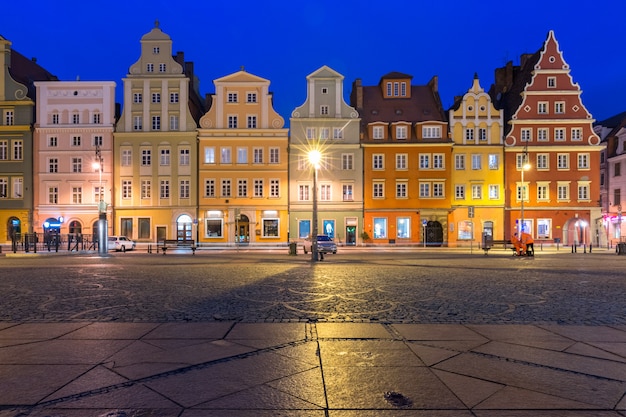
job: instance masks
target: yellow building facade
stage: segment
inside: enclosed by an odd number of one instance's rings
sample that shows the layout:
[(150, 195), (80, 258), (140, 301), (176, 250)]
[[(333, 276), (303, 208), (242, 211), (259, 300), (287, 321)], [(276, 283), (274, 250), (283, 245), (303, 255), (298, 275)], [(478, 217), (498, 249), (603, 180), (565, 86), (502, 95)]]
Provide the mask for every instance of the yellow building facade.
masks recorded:
[(114, 135), (114, 188), (113, 199), (114, 215), (113, 234), (122, 235), (139, 241), (152, 242), (174, 239), (185, 242), (196, 240), (197, 198), (197, 150), (196, 143), (197, 122), (192, 113), (190, 79), (186, 74), (183, 65), (172, 57), (172, 42), (169, 36), (161, 31), (157, 23), (154, 28), (141, 38), (141, 58), (129, 68), (128, 76), (123, 79), (124, 91), (124, 107)]
[(454, 143), (451, 161), (451, 213), (448, 234), (449, 246), (468, 246), (481, 242), (485, 232), (495, 240), (502, 240), (504, 236), (504, 212), (505, 198), (504, 175), (503, 113), (494, 107), (490, 97), (480, 85), (479, 78), (475, 76), (472, 86), (467, 93), (457, 100), (449, 112), (450, 133)]
[(256, 245), (286, 243), (288, 239), (289, 216), (288, 209), (288, 129), (284, 128), (284, 120), (273, 108), (269, 81), (243, 70), (214, 80), (215, 89), (208, 112), (201, 118), (198, 132), (199, 172), (199, 223), (198, 242), (207, 245)]

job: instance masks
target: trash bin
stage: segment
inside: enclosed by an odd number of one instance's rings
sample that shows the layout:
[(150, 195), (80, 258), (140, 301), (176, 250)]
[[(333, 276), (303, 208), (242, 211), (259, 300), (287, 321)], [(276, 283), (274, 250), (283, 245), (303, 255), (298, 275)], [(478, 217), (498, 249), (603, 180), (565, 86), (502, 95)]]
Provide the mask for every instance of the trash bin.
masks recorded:
[(617, 244), (616, 251), (618, 255), (626, 255), (626, 242), (621, 242)]
[(290, 242), (289, 245), (289, 255), (293, 255), (293, 256), (297, 255), (297, 242)]

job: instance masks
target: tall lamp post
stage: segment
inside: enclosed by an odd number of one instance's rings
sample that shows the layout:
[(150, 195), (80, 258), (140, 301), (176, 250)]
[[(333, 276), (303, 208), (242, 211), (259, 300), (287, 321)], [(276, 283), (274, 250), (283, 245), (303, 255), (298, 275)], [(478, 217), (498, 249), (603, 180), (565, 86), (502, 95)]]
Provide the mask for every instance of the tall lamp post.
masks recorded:
[(518, 232), (520, 239), (522, 234), (524, 231), (524, 202), (526, 195), (526, 188), (524, 180), (524, 172), (530, 169), (530, 165), (528, 161), (528, 154), (526, 148), (522, 156), (521, 171), (521, 207), (520, 218), (521, 216), (520, 223)]
[(99, 196), (98, 209), (99, 215), (97, 231), (98, 233), (98, 252), (100, 256), (106, 256), (108, 253), (107, 242), (108, 244), (108, 237), (107, 212), (107, 205), (104, 199), (104, 195), (102, 178), (103, 168), (103, 160), (100, 147), (96, 144), (96, 160), (93, 165), (99, 171)]
[(313, 201), (312, 210), (312, 220), (311, 243), (312, 243), (311, 250), (312, 255), (311, 260), (313, 262), (317, 262), (318, 258), (318, 243), (317, 239), (318, 227), (318, 218), (317, 195), (317, 178), (320, 160), (321, 160), (321, 153), (317, 150), (313, 150), (308, 153), (309, 162), (313, 168), (313, 184), (312, 197)]

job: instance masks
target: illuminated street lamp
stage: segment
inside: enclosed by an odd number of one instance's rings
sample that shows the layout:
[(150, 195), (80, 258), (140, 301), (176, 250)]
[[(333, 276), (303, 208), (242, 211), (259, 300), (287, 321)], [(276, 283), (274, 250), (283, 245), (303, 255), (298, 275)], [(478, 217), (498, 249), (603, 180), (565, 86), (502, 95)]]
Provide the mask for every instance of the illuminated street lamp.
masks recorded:
[(101, 153), (100, 147), (96, 144), (96, 160), (93, 165), (94, 169), (98, 169), (99, 175), (99, 197), (98, 208), (99, 216), (97, 229), (98, 235), (98, 252), (100, 256), (106, 256), (108, 253), (107, 243), (108, 238), (107, 234), (108, 230), (107, 219), (107, 205), (104, 199), (104, 195), (102, 179), (103, 168), (103, 159)]
[(312, 150), (308, 152), (309, 161), (313, 169), (313, 182), (312, 199), (313, 199), (312, 212), (311, 250), (312, 254), (311, 261), (315, 263), (318, 259), (318, 244), (317, 240), (318, 222), (317, 193), (317, 178), (321, 155), (320, 151), (316, 150)]
[(532, 167), (528, 161), (528, 154), (526, 148), (522, 156), (521, 173), (521, 212), (520, 216), (521, 216), (519, 229), (518, 233), (520, 238), (522, 233), (524, 232), (524, 202), (526, 194), (526, 187), (524, 181), (524, 172), (530, 169)]

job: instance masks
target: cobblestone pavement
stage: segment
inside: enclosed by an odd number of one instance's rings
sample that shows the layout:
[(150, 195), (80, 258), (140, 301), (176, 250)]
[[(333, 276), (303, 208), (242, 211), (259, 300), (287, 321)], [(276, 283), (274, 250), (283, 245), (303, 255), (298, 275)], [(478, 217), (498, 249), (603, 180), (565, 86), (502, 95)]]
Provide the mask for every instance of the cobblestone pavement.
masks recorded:
[(535, 259), (511, 257), (503, 251), (495, 251), (488, 255), (446, 250), (375, 251), (345, 250), (313, 265), (307, 255), (287, 256), (287, 249), (265, 251), (198, 251), (194, 257), (189, 253), (169, 253), (165, 256), (140, 252), (115, 254), (102, 258), (94, 254), (0, 257), (0, 322), (116, 321), (121, 322), (199, 322), (232, 320), (244, 322), (337, 322), (523, 324), (538, 323), (600, 325), (626, 324), (626, 258), (603, 249), (592, 253), (538, 252)]

